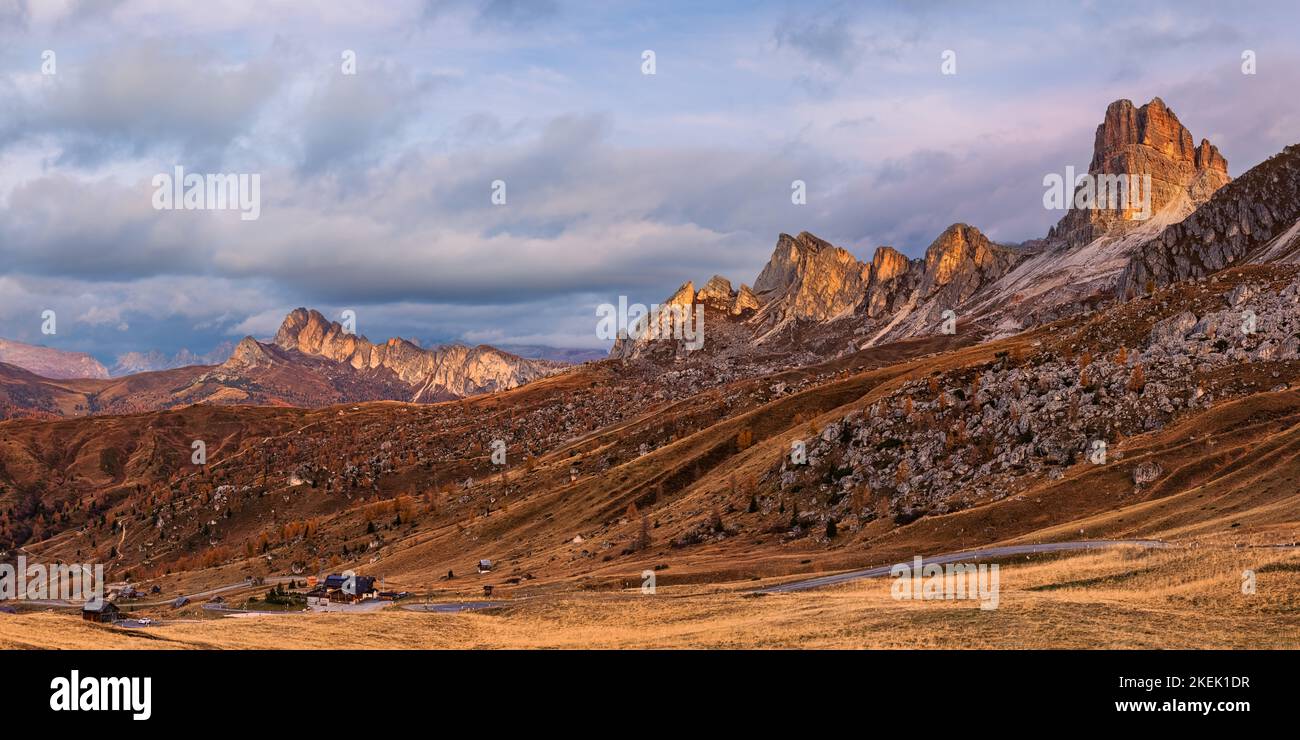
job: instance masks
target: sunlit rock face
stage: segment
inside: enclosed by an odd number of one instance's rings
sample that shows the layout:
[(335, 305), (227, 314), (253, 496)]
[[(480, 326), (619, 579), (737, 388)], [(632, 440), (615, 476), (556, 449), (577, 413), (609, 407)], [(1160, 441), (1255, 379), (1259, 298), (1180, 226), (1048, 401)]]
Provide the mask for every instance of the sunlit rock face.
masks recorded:
[(840, 315), (856, 306), (863, 298), (870, 280), (870, 267), (856, 259), (852, 254), (807, 232), (802, 232), (798, 236), (780, 235), (773, 255), (754, 283), (754, 290), (771, 320), (777, 321), (794, 318), (824, 321)]
[(1300, 264), (1300, 145), (1292, 145), (1248, 171), (1216, 193), (1212, 199), (1184, 220), (1167, 228), (1141, 245), (1130, 262), (1118, 289), (1119, 297), (1128, 298), (1145, 294), (1150, 287), (1201, 277), (1234, 264), (1246, 262), (1261, 264)]
[[(1192, 134), (1158, 96), (1138, 109), (1128, 100), (1117, 100), (1108, 106), (1103, 122), (1097, 127), (1089, 175), (1125, 175), (1137, 178), (1151, 177), (1149, 212), (1145, 204), (1119, 203), (1117, 208), (1076, 209), (1069, 211), (1049, 233), (1049, 240), (1058, 240), (1071, 247), (1083, 245), (1103, 236), (1117, 235), (1141, 225), (1152, 216), (1169, 211), (1169, 222), (1179, 220), (1207, 201), (1216, 191), (1230, 181), (1226, 160), (1207, 139), (1195, 146)], [(1075, 188), (1066, 184), (1072, 198)]]
[(364, 337), (346, 332), (340, 324), (328, 320), (317, 311), (298, 307), (286, 317), (274, 339), (275, 346), (348, 364), (357, 369), (383, 368), (392, 371), (400, 379), (416, 388), (412, 401), (420, 401), (442, 396), (466, 396), (489, 391), (513, 388), (551, 373), (557, 369), (557, 363), (525, 359), (488, 346), (451, 345), (429, 350), (403, 339), (393, 338), (382, 344), (373, 344)]

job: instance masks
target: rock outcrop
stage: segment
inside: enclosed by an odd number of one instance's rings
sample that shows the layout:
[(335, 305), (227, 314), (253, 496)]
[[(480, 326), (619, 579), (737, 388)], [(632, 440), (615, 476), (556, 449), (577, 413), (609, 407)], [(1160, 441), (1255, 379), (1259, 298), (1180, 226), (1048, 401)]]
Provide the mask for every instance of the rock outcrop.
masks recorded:
[(1118, 287), (1119, 297), (1126, 298), (1144, 294), (1151, 288), (1206, 275), (1236, 263), (1294, 263), (1300, 260), (1300, 145), (1293, 145), (1243, 174), (1235, 181), (1218, 191), (1211, 200), (1181, 222), (1171, 226), (1140, 246), (1126, 269)]
[[(1103, 122), (1097, 128), (1089, 174), (1093, 176), (1122, 175), (1151, 178), (1150, 209), (1146, 216), (1173, 210), (1169, 220), (1175, 221), (1194, 210), (1230, 180), (1225, 159), (1207, 139), (1196, 145), (1191, 134), (1158, 96), (1138, 109), (1128, 100), (1117, 100), (1108, 106)], [(1103, 236), (1114, 236), (1141, 225), (1143, 208), (1117, 202), (1117, 208), (1071, 209), (1049, 233), (1049, 240), (1059, 240), (1069, 247), (1081, 246)], [(1071, 195), (1077, 192), (1071, 183), (1066, 183)]]
[(399, 378), (416, 389), (411, 401), (426, 401), (448, 396), (461, 397), (498, 390), (510, 389), (552, 373), (561, 366), (557, 363), (521, 358), (485, 345), (474, 347), (451, 345), (428, 350), (404, 339), (393, 338), (382, 344), (374, 344), (364, 337), (346, 332), (339, 323), (330, 321), (316, 311), (298, 307), (288, 315), (274, 338), (274, 344), (281, 348), (345, 363), (358, 370), (383, 368), (391, 371)]
[(919, 267), (900, 252), (890, 246), (882, 246), (877, 248), (871, 263), (871, 282), (865, 304), (865, 311), (868, 318), (875, 319), (894, 313), (914, 294), (920, 271)]
[(706, 305), (717, 310), (729, 312), (735, 301), (735, 292), (732, 288), (730, 281), (723, 277), (715, 275), (698, 292), (695, 297), (695, 301)]
[(795, 237), (784, 234), (779, 235), (777, 245), (771, 258), (754, 283), (754, 291), (763, 306), (758, 315), (769, 325), (795, 319), (826, 321), (842, 315), (854, 308), (863, 298), (870, 280), (870, 268), (844, 249), (834, 246), (806, 231)]
[(760, 308), (759, 300), (752, 290), (748, 285), (742, 284), (736, 295), (729, 312), (732, 316), (743, 316), (748, 313), (752, 313)]
[(942, 294), (950, 308), (955, 308), (970, 298), (982, 287), (1005, 274), (1023, 256), (1019, 253), (995, 244), (976, 228), (965, 224), (954, 224), (942, 233), (927, 249), (924, 260), (924, 270), (919, 288), (922, 298), (929, 298)]
[[(899, 337), (935, 329), (931, 325), (945, 309), (954, 309), (1012, 268), (1024, 255), (1017, 251), (994, 243), (973, 226), (954, 223), (932, 243), (923, 259), (910, 259), (890, 246), (878, 247), (870, 263), (863, 263), (849, 252), (805, 231), (796, 236), (781, 234), (772, 255), (755, 282), (753, 291), (743, 284), (737, 291), (725, 277), (714, 276), (697, 293), (688, 281), (663, 305), (701, 304), (718, 315), (706, 328), (706, 339), (723, 331), (728, 341), (711, 344), (730, 352), (738, 348), (789, 349), (843, 348), (851, 340), (857, 347), (862, 333), (869, 330), (878, 339), (886, 334)], [(646, 356), (650, 347), (665, 334), (643, 333), (636, 340), (617, 340), (609, 356), (615, 360)], [(664, 352), (665, 359), (679, 356), (676, 352)], [(743, 332), (734, 331), (737, 321)]]
[(233, 349), (229, 358), (221, 365), (221, 369), (232, 371), (244, 371), (271, 366), (275, 362), (276, 358), (266, 347), (251, 336), (245, 336)]

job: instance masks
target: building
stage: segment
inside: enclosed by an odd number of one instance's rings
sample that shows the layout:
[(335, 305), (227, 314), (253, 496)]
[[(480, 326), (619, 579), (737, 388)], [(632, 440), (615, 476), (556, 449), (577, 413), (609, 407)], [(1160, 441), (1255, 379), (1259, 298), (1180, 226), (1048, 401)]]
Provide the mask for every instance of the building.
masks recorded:
[(117, 605), (111, 601), (101, 599), (96, 602), (87, 602), (83, 607), (82, 615), (84, 620), (100, 623), (112, 623), (122, 618), (121, 611)]
[(489, 559), (480, 559), (478, 566), (478, 573), (484, 573), (491, 572), (492, 568), (492, 561)]
[(333, 574), (325, 577), (321, 584), (307, 593), (307, 606), (322, 606), (332, 603), (355, 603), (368, 599), (378, 598), (378, 592), (375, 586), (376, 578), (372, 576), (348, 576)]

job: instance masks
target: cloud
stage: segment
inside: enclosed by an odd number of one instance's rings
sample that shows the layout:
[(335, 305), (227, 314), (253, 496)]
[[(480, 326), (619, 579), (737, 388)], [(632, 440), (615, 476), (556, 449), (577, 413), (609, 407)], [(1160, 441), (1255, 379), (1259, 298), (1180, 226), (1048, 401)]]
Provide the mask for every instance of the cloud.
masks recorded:
[(554, 0), (488, 0), (482, 2), (478, 15), (479, 22), (485, 25), (515, 29), (526, 29), (551, 20), (559, 14), (559, 4)]
[(433, 102), (430, 97), (444, 76), (433, 75), (417, 77), (391, 64), (362, 64), (355, 75), (332, 74), (316, 85), (300, 111), (296, 112), (294, 130), (299, 141), (299, 170), (306, 173), (371, 164), (382, 153), (385, 145), (398, 138), (404, 128), (414, 122), (418, 114)]
[(792, 47), (814, 62), (848, 68), (856, 65), (861, 48), (846, 19), (843, 15), (824, 19), (801, 19), (788, 18), (775, 29), (775, 38), (779, 45)]
[(554, 0), (423, 0), (420, 18), (426, 23), (432, 23), (446, 19), (449, 15), (469, 15), (473, 20), (473, 25), (481, 29), (506, 30), (527, 30), (556, 18), (560, 13), (559, 3)]
[(150, 43), (134, 44), (79, 61), (65, 51), (59, 58), (58, 74), (45, 78), (45, 83), (20, 92), (11, 119), (8, 147), (35, 138), (50, 137), (61, 149), (56, 163), (74, 167), (96, 166), (114, 158), (139, 157), (152, 152), (169, 151), (216, 162), (240, 134), (245, 132), (277, 89), (282, 78), (281, 68), (267, 57), (233, 64), (219, 64), (211, 54), (183, 48), (155, 39)]
[[(753, 281), (780, 232), (812, 231), (865, 257), (883, 243), (917, 256), (950, 222), (965, 221), (1006, 242), (1041, 236), (1058, 215), (1041, 208), (1041, 178), (1070, 164), (1087, 166), (1094, 129), (1110, 99), (1164, 97), (1198, 138), (1209, 135), (1239, 172), (1291, 142), (1300, 114), (1284, 73), (1297, 64), (1287, 46), (1296, 12), (1281, 6), (1239, 15), (1198, 3), (1190, 21), (1179, 5), (1155, 3), (1140, 25), (1124, 20), (1121, 3), (1095, 3), (1084, 11), (882, 2), (868, 16), (851, 3), (757, 4), (741, 13), (687, 5), (395, 0), (370, 13), (364, 3), (339, 1), (306, 15), (292, 3), (236, 0), (218, 5), (125, 0), (112, 4), (0, 2), (0, 289), (0, 336), (32, 331), (32, 315), (56, 303), (69, 334), (58, 339), (113, 356), (125, 349), (203, 349), (244, 333), (267, 337), (293, 306), (359, 310), (369, 335), (590, 346), (593, 306), (621, 295), (650, 304), (683, 283), (721, 273), (735, 282)], [(262, 219), (245, 223), (233, 212), (153, 211), (150, 177), (179, 163), (192, 172), (257, 172), (262, 182)], [(1122, 79), (1112, 76), (1125, 44), (1157, 50)], [(35, 62), (48, 43), (58, 43), (59, 75), (42, 77)], [(1236, 69), (1243, 44), (1260, 52), (1260, 74), (1246, 79)], [(659, 51), (659, 76), (642, 77), (638, 59), (644, 47)], [(356, 77), (339, 74), (339, 51), (356, 49), (361, 67)], [(960, 75), (939, 76), (939, 52), (958, 50)], [(807, 182), (808, 205), (790, 203), (791, 181)], [(507, 205), (490, 201), (494, 180), (507, 183)], [(1104, 63), (1080, 63), (1080, 45)]]
[(801, 7), (796, 11), (788, 11), (777, 23), (772, 33), (778, 48), (790, 48), (805, 59), (814, 63), (820, 75), (806, 69), (800, 80), (809, 86), (818, 84), (817, 77), (846, 77), (870, 59), (898, 60), (914, 48), (922, 36), (927, 13), (905, 6), (898, 8), (881, 8), (864, 17), (861, 7), (850, 3), (837, 2), (817, 7)]
[(30, 13), (27, 0), (0, 0), (0, 32), (10, 29), (21, 29), (26, 27), (29, 21)]

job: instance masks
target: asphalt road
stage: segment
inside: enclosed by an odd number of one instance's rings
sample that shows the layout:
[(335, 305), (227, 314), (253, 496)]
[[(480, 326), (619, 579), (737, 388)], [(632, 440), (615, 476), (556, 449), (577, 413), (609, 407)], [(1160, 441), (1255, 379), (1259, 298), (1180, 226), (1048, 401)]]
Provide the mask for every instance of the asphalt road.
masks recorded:
[[(1024, 554), (1044, 553), (1098, 549), (1121, 546), (1137, 546), (1153, 548), (1171, 547), (1168, 543), (1156, 540), (1091, 540), (990, 547), (945, 554), (923, 559), (924, 564), (943, 564), (993, 559)], [(895, 564), (891, 564), (776, 585), (755, 590), (756, 593), (780, 593), (806, 590), (844, 583), (855, 580), (889, 575)], [(913, 564), (907, 561), (909, 567)]]

